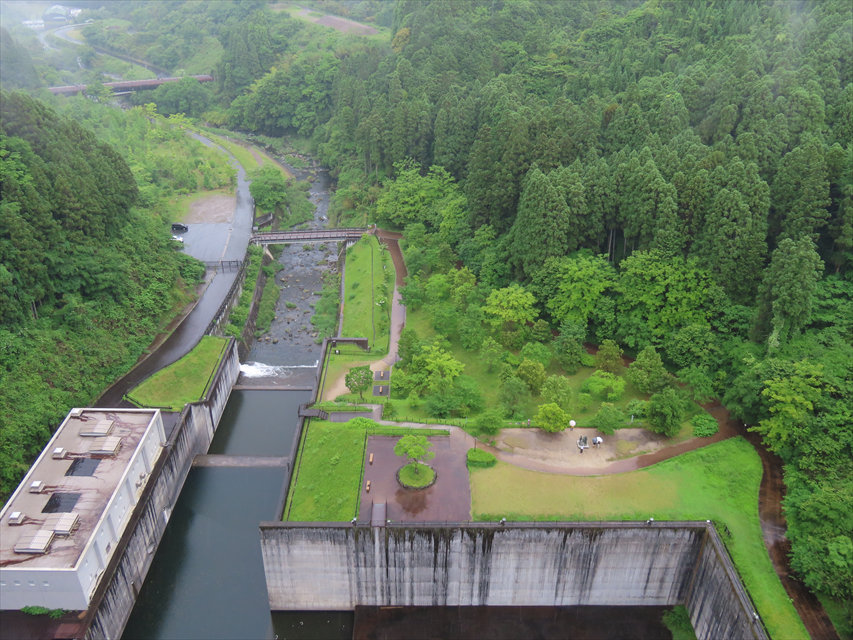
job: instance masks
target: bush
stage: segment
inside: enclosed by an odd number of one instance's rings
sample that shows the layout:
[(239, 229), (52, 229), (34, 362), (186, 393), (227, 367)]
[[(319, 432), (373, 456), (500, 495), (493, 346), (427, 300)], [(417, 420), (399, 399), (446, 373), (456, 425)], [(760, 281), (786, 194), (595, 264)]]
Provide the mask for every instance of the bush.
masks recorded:
[(599, 398), (605, 399), (610, 402), (618, 401), (624, 393), (625, 384), (625, 380), (607, 371), (597, 370), (583, 383), (581, 390)]
[(497, 460), (494, 454), (484, 450), (475, 448), (470, 448), (467, 453), (467, 464), (468, 468), (488, 468), (494, 466)]
[(635, 399), (628, 402), (625, 411), (627, 415), (637, 418), (646, 418), (648, 406), (648, 401)]
[(472, 426), (479, 432), (494, 435), (503, 427), (503, 413), (500, 409), (494, 408), (486, 411), (478, 416), (472, 422)]
[(625, 426), (626, 417), (623, 412), (612, 404), (604, 402), (601, 407), (592, 420), (594, 425), (598, 430), (607, 435), (612, 435), (616, 430)]
[(716, 419), (708, 413), (699, 413), (691, 419), (691, 424), (693, 427), (693, 435), (696, 437), (710, 437), (718, 432), (719, 426)]
[(396, 415), (396, 407), (389, 398), (383, 406), (382, 411), (382, 418), (386, 420), (392, 420)]

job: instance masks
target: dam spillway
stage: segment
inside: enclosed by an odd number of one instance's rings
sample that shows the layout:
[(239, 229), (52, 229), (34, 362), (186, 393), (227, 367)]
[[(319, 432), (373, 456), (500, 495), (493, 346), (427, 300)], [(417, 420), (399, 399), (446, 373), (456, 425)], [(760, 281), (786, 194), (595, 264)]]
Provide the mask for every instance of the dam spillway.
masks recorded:
[(262, 554), (272, 610), (350, 610), (360, 606), (535, 606), (620, 605), (624, 606), (685, 605), (698, 638), (763, 638), (767, 637), (711, 523), (614, 523), (470, 523), (466, 524), (392, 523), (379, 527), (334, 523), (264, 523), (260, 526)]

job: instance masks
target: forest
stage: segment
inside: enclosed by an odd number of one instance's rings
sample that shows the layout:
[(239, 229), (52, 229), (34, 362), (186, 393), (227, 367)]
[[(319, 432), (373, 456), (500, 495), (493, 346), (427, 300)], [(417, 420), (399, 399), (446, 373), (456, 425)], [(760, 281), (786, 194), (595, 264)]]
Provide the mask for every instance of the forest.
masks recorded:
[[(436, 333), (475, 352), (543, 344), (570, 367), (581, 362), (584, 343), (613, 345), (629, 355), (662, 362), (693, 401), (717, 397), (785, 461), (787, 534), (792, 544), (792, 567), (812, 590), (842, 599), (853, 598), (853, 151), (853, 19), (847, 1), (746, 2), (505, 0), (303, 3), (385, 28), (369, 38), (336, 33), (307, 24), (267, 3), (94, 3), (84, 35), (90, 44), (149, 60), (175, 73), (214, 73), (213, 88), (188, 81), (138, 98), (166, 114), (177, 113), (270, 140), (286, 136), (313, 153), (337, 178), (333, 219), (343, 225), (371, 223), (404, 231), (409, 279), (403, 293), (408, 306), (426, 308)], [(68, 243), (85, 223), (106, 239), (117, 235), (115, 199), (127, 204), (135, 193), (113, 192), (95, 204), (101, 222), (55, 219), (53, 227), (27, 221), (47, 214), (49, 203), (6, 204), (6, 180), (21, 186), (42, 179), (33, 164), (42, 144), (6, 122), (4, 99), (3, 204), (2, 253), (4, 306), (4, 336), (45, 320), (37, 305), (49, 299), (57, 314), (95, 290), (111, 291), (108, 268), (75, 287), (64, 263), (26, 265), (7, 218)], [(78, 73), (51, 69), (37, 47), (15, 32), (16, 69), (35, 68), (44, 80), (4, 71), (5, 83), (26, 89)], [(432, 404), (436, 415), (465, 412), (465, 389)], [(437, 356), (443, 345), (410, 337), (409, 359)], [(8, 445), (32, 452), (44, 430)], [(428, 380), (409, 380), (415, 394), (430, 394)], [(12, 371), (17, 357), (4, 347), (4, 371)], [(39, 286), (10, 283), (12, 273)], [(495, 340), (482, 341), (483, 327), (491, 327)]]

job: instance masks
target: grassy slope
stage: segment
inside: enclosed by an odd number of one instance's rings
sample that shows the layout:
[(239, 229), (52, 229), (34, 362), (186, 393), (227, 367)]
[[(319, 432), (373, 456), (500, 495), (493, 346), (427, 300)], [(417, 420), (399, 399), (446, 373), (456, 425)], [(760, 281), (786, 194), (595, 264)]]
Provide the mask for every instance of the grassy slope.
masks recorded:
[(512, 519), (559, 520), (644, 520), (651, 516), (661, 520), (714, 520), (722, 534), (736, 566), (771, 635), (775, 638), (808, 638), (807, 634), (774, 571), (763, 543), (758, 517), (758, 490), (762, 472), (760, 460), (751, 446), (742, 438), (734, 438), (688, 453), (643, 470), (625, 474), (594, 477), (574, 477), (532, 472), (501, 463), (492, 468), (471, 470), (472, 510), (475, 519), (493, 519), (505, 516)]
[[(302, 437), (301, 449), (285, 512), (285, 520), (296, 521), (348, 521), (358, 513), (362, 472), (364, 464), (364, 448), (367, 435), (402, 435), (412, 430), (401, 427), (384, 427), (368, 421), (370, 428), (365, 428), (363, 418), (355, 422), (339, 423), (312, 420), (307, 424)], [(447, 435), (447, 430), (417, 430), (421, 435)]]
[(222, 357), (227, 339), (213, 336), (204, 336), (196, 347), (189, 353), (178, 361), (154, 374), (130, 392), (127, 396), (142, 406), (159, 407), (168, 407), (175, 411), (181, 410), (186, 403), (197, 401), (203, 398), (209, 379)]
[[(367, 337), (370, 343), (372, 353), (387, 353), (389, 342), (388, 322), (382, 324), (379, 317), (381, 313), (389, 314), (391, 301), (390, 293), (393, 289), (393, 265), (386, 270), (383, 269), (382, 255), (384, 251), (375, 237), (369, 236), (360, 240), (348, 249), (346, 258), (344, 304), (344, 318), (342, 335), (348, 337)], [(384, 297), (386, 301), (385, 309), (380, 308), (376, 302)], [(391, 283), (388, 295), (382, 291), (383, 282), (388, 289), (387, 282)], [(373, 286), (371, 293), (371, 282)]]

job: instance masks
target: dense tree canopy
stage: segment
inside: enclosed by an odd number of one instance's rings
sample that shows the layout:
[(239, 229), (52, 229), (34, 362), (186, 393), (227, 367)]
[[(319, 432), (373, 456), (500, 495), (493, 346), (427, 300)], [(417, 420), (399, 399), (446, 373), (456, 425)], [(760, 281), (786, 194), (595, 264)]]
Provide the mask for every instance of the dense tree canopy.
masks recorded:
[[(785, 504), (795, 568), (811, 588), (850, 598), (853, 569), (850, 408), (853, 318), (853, 20), (846, 0), (728, 3), (650, 1), (524, 2), (399, 0), (391, 4), (333, 2), (334, 6), (391, 27), (387, 37), (354, 38), (318, 31), (260, 2), (108, 3), (90, 15), (128, 21), (135, 29), (108, 29), (97, 22), (85, 30), (89, 43), (192, 72), (216, 71), (215, 109), (221, 122), (262, 135), (300, 135), (339, 180), (331, 209), (341, 223), (368, 219), (404, 228), (409, 279), (403, 299), (428, 310), (432, 328), (444, 338), (463, 339), (490, 369), (505, 371), (499, 398), (509, 415), (530, 391), (505, 354), (557, 331), (557, 361), (579, 367), (585, 339), (605, 345), (612, 369), (618, 369), (620, 348), (641, 357), (636, 379), (650, 391), (662, 387), (661, 364), (676, 372), (695, 397), (718, 396), (783, 456), (788, 494)], [(33, 261), (44, 241), (57, 245), (87, 235), (114, 240), (133, 190), (105, 162), (84, 153), (66, 167), (54, 167), (46, 131), (24, 136), (19, 128), (2, 140), (5, 250), (0, 279), (4, 314), (25, 319), (53, 300), (70, 322), (81, 322), (77, 302), (97, 293), (121, 297), (122, 258), (105, 249), (67, 262)], [(441, 340), (425, 345), (409, 341), (399, 379), (417, 394), (444, 395), (454, 407), (434, 401), (436, 410), (453, 411), (472, 400), (460, 363)], [(656, 393), (649, 417), (665, 433), (677, 428), (680, 398), (672, 387)], [(143, 199), (167, 168), (129, 162)], [(78, 194), (82, 172), (94, 172), (107, 188)], [(92, 142), (61, 124), (76, 144)], [(27, 56), (4, 45), (21, 64)], [(194, 174), (181, 171), (186, 185)]]

